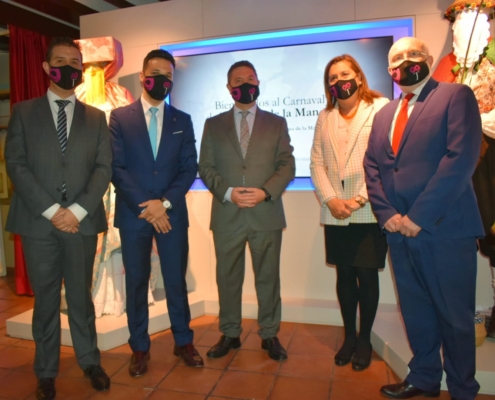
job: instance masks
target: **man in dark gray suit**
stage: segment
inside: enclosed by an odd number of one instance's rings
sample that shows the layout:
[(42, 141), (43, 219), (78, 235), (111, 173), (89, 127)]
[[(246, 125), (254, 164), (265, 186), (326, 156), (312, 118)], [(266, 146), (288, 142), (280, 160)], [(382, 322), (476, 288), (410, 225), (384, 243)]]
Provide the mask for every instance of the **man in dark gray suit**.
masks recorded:
[(220, 308), (220, 329), (223, 334), (218, 343), (209, 350), (208, 357), (218, 358), (226, 355), (229, 351), (240, 347), (242, 290), (245, 264), (245, 246), (249, 243), (253, 264), (258, 302), (258, 314), (259, 334), (262, 339), (262, 348), (267, 350), (270, 358), (281, 361), (287, 359), (287, 354), (277, 337), (281, 318), (280, 277), (279, 271), (282, 230), (286, 225), (281, 195), (295, 175), (295, 162), (285, 119), (257, 108), (256, 102), (259, 92), (259, 81), (254, 67), (249, 61), (238, 61), (229, 68), (227, 87), (235, 102), (233, 109), (208, 119), (205, 124), (200, 154), (199, 171), (201, 178), (213, 195), (212, 211), (210, 228), (213, 232), (217, 264), (216, 269)]
[(108, 228), (102, 199), (111, 179), (111, 151), (108, 130), (104, 113), (75, 99), (74, 90), (81, 81), (82, 57), (78, 46), (69, 38), (54, 38), (49, 46), (43, 68), (50, 78), (50, 86), (45, 96), (15, 104), (9, 124), (5, 153), (8, 173), (15, 189), (8, 216), (6, 230), (21, 235), (28, 273), (35, 296), (32, 331), (36, 346), (34, 370), (38, 378), (37, 399), (51, 399), (56, 396), (54, 379), (58, 374), (60, 354), (60, 296), (62, 279), (65, 285), (71, 336), (78, 363), (97, 391), (109, 389), (110, 380), (100, 365), (100, 355), (97, 345), (94, 307), (91, 296), (92, 273), (98, 234)]

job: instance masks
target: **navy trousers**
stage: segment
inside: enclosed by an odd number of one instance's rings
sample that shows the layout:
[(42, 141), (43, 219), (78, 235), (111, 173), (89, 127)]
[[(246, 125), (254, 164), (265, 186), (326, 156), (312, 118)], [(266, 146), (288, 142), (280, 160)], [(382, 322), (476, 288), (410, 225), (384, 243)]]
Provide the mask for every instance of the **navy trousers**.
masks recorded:
[(148, 289), (151, 266), (151, 252), (153, 235), (156, 240), (164, 283), (168, 310), (171, 324), (171, 328), (176, 345), (181, 346), (193, 342), (193, 332), (189, 327), (191, 316), (188, 302), (187, 287), (185, 278), (187, 266), (188, 246), (188, 231), (187, 226), (182, 227), (174, 225), (172, 230), (165, 234), (156, 232), (151, 225), (141, 230), (120, 230), (123, 260), (126, 276), (126, 309), (130, 334), (129, 344), (133, 351), (148, 351), (150, 346), (150, 340), (148, 332), (149, 315), (148, 310)]
[[(444, 367), (447, 376), (446, 380), (450, 395), (456, 398), (468, 400), (474, 399), (479, 389), (479, 385), (475, 379), (476, 361), (474, 322), (476, 278), (477, 271), (476, 258), (477, 247), (475, 238), (468, 238), (421, 241), (414, 238), (406, 238), (400, 243), (389, 244), (390, 252), (400, 301), (400, 305), (413, 357), (409, 364), (410, 371), (406, 380), (416, 387), (426, 391), (439, 391)], [(443, 367), (440, 352), (442, 346), (444, 360)]]

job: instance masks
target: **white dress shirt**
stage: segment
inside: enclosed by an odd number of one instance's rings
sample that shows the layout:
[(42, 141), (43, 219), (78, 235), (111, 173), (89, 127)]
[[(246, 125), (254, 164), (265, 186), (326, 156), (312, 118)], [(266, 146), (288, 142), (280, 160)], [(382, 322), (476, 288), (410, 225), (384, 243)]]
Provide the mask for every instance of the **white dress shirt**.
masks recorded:
[(162, 101), (159, 105), (155, 106), (148, 103), (142, 94), (141, 100), (148, 130), (149, 132), (149, 128), (151, 117), (151, 113), (150, 108), (154, 107), (158, 109), (156, 114), (157, 122), (157, 141), (156, 145), (157, 153), (159, 148), (162, 132), (163, 123), (164, 115), (165, 101)]
[[(56, 100), (68, 100), (71, 102), (66, 105), (65, 110), (67, 118), (67, 138), (69, 138), (70, 130), (73, 118), (75, 104), (76, 98), (75, 94), (72, 95), (65, 99), (61, 98), (49, 89), (47, 91), (47, 96), (54, 121), (55, 127), (57, 127), (59, 106), (56, 102)], [(67, 208), (75, 215), (79, 222), (89, 213), (85, 209), (78, 204), (74, 203)], [(58, 210), (62, 206), (58, 203), (55, 203), (41, 214), (50, 221), (54, 215)]]
[[(242, 116), (242, 110), (238, 108), (235, 104), (233, 108), (234, 116), (234, 120), (236, 131), (239, 141), (240, 141), (241, 130), (240, 127)], [(246, 118), (248, 124), (250, 137), (251, 136), (255, 118), (257, 109), (256, 103), (251, 109), (245, 110), (249, 112)], [(232, 196), (233, 187), (229, 187), (224, 196), (224, 201), (228, 201), (232, 202)]]

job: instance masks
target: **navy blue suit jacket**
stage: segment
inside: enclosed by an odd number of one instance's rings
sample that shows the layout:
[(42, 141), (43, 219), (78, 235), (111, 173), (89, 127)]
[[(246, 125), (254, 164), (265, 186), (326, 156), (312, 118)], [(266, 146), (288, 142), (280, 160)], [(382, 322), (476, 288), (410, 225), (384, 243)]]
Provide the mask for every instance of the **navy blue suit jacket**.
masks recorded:
[(138, 218), (142, 210), (139, 204), (152, 199), (166, 198), (172, 203), (172, 208), (168, 213), (172, 227), (182, 224), (188, 225), (187, 207), (185, 197), (196, 177), (198, 168), (194, 133), (191, 119), (189, 115), (165, 103), (164, 118), (160, 143), (155, 161), (141, 101), (140, 99), (130, 105), (114, 110), (111, 114), (109, 126), (110, 130), (113, 155), (112, 169), (113, 173), (112, 182), (116, 189), (116, 205), (114, 225), (121, 229), (137, 230), (151, 225), (146, 221)]
[[(471, 180), (480, 152), (482, 133), (479, 109), (473, 92), (467, 85), (440, 83), (430, 78), (418, 97), (403, 134), (397, 155), (392, 152), (389, 136), (390, 128), (399, 100), (397, 99), (384, 106), (375, 116), (364, 162), (369, 199), (381, 227), (395, 214), (407, 215), (411, 220), (422, 228), (417, 238), (423, 240), (469, 237), (482, 237), (484, 233)], [(402, 241), (404, 237), (399, 233), (387, 233), (388, 243), (396, 243)]]

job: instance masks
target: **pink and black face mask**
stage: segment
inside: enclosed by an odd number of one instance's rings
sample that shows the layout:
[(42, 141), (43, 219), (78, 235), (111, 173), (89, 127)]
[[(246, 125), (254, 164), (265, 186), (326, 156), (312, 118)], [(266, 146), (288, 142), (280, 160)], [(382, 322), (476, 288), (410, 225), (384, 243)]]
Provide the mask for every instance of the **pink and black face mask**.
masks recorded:
[(334, 84), (329, 86), (330, 94), (337, 99), (344, 100), (350, 98), (358, 89), (357, 83), (355, 79), (348, 80), (339, 80)]
[(164, 75), (155, 75), (153, 76), (146, 76), (143, 82), (144, 88), (150, 97), (158, 101), (162, 101), (169, 95), (172, 90), (173, 86), (173, 82), (169, 78)]
[(231, 95), (234, 100), (242, 104), (249, 104), (257, 100), (259, 96), (260, 92), (259, 90), (259, 86), (248, 83), (245, 83), (237, 87), (232, 88)]
[(417, 84), (421, 82), (428, 76), (430, 71), (428, 65), (425, 61), (417, 62), (406, 60), (398, 66), (392, 70), (392, 78), (394, 82), (401, 86), (412, 86)]
[(56, 67), (50, 66), (49, 77), (56, 85), (65, 90), (69, 90), (79, 85), (82, 81), (82, 70), (77, 69), (69, 65), (65, 65), (60, 67)]

